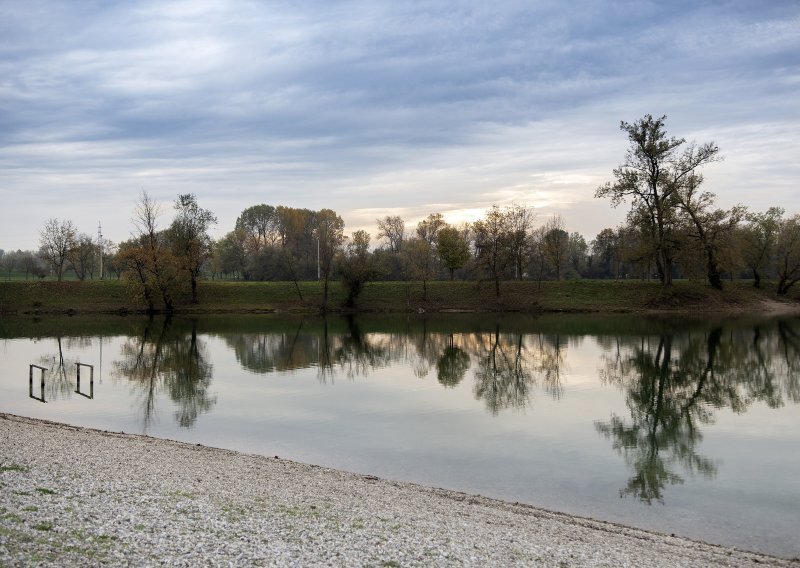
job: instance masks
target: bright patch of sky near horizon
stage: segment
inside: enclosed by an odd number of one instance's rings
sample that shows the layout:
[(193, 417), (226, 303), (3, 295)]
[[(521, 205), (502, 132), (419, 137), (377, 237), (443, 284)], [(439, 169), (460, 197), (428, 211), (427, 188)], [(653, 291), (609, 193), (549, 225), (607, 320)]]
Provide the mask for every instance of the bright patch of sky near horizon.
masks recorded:
[(472, 220), (493, 204), (524, 203), (534, 207), (540, 223), (555, 212), (564, 216), (568, 228), (592, 239), (602, 228), (622, 222), (626, 209), (592, 197), (623, 158), (627, 143), (618, 121), (666, 113), (669, 134), (701, 142), (716, 141), (726, 160), (706, 169), (706, 184), (724, 208), (740, 202), (758, 211), (775, 204), (800, 213), (798, 149), (800, 145), (800, 4), (794, 0), (753, 2), (741, 0), (655, 2), (598, 0), (479, 3), (475, 2), (108, 2), (66, 3), (37, 1), (0, 3), (0, 249), (38, 248), (38, 232), (48, 218), (71, 219), (81, 231), (94, 234), (102, 221), (105, 236), (117, 242), (129, 237), (134, 204), (143, 189), (163, 204), (162, 225), (169, 223), (172, 202), (179, 193), (192, 193), (219, 217), (216, 238), (231, 230), (241, 209), (260, 203), (337, 210), (349, 231), (363, 227), (375, 234), (375, 218), (398, 213), (411, 225), (433, 211), (452, 221)]

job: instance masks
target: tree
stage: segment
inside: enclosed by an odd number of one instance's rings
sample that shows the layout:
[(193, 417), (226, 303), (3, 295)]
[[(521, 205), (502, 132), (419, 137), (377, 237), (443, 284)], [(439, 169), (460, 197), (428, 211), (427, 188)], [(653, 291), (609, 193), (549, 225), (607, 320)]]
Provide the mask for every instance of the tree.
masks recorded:
[(726, 242), (730, 241), (735, 229), (745, 215), (745, 207), (737, 206), (728, 211), (712, 208), (715, 198), (714, 194), (707, 192), (699, 192), (698, 189), (703, 180), (703, 176), (692, 172), (688, 176), (675, 195), (680, 208), (685, 215), (687, 228), (686, 233), (698, 243), (705, 258), (706, 272), (709, 284), (716, 289), (722, 289), (722, 270), (720, 264), (722, 249)]
[(51, 218), (46, 222), (44, 227), (40, 232), (40, 244), (41, 248), (40, 253), (42, 257), (49, 265), (56, 275), (58, 281), (63, 280), (63, 275), (69, 252), (73, 246), (77, 230), (70, 220), (59, 221), (57, 218)]
[[(303, 301), (302, 295), (298, 281), (304, 278), (309, 278), (316, 273), (317, 279), (321, 277), (320, 255), (318, 217), (321, 212), (316, 213), (308, 209), (302, 209), (278, 206), (276, 210), (280, 222), (279, 227), (281, 246), (280, 254), (287, 273), (294, 283), (299, 297)], [(343, 222), (339, 234), (339, 243), (334, 248), (341, 244), (343, 227)], [(335, 250), (326, 258), (330, 266)], [(272, 255), (262, 254), (263, 259), (271, 259)], [(331, 213), (336, 217), (336, 213), (329, 210), (322, 210)], [(270, 250), (265, 248), (262, 253)], [(316, 265), (317, 270), (312, 269)]]
[(593, 277), (608, 278), (613, 278), (617, 279), (620, 277), (621, 251), (618, 232), (611, 228), (607, 228), (600, 231), (593, 241), (589, 245), (591, 252)]
[(447, 226), (439, 230), (437, 240), (437, 249), (439, 257), (444, 265), (449, 271), (451, 281), (454, 277), (454, 270), (463, 268), (470, 257), (469, 245), (460, 231), (454, 227)]
[(151, 272), (148, 267), (148, 258), (145, 240), (140, 237), (121, 242), (114, 258), (114, 263), (121, 277), (136, 283), (141, 294), (148, 307), (150, 313), (155, 312), (155, 288), (152, 283)]
[(568, 246), (567, 263), (571, 273), (570, 277), (582, 277), (586, 271), (588, 246), (583, 236), (577, 232), (569, 233), (568, 240)]
[(693, 143), (681, 150), (686, 141), (682, 138), (668, 137), (664, 129), (666, 115), (656, 119), (649, 114), (632, 124), (622, 121), (619, 128), (627, 133), (630, 144), (625, 160), (619, 167), (613, 170), (615, 181), (598, 187), (595, 197), (611, 197), (613, 207), (630, 198), (632, 211), (638, 221), (644, 224), (654, 244), (657, 270), (663, 286), (672, 285), (672, 271), (676, 245), (674, 233), (678, 206), (677, 194), (695, 174), (695, 170), (718, 159), (719, 148), (712, 142), (698, 146)]
[(762, 274), (770, 265), (774, 255), (776, 243), (781, 225), (782, 218), (785, 212), (781, 207), (771, 207), (764, 213), (750, 213), (745, 216), (747, 222), (740, 232), (740, 248), (744, 262), (753, 274), (755, 288), (760, 288)]
[(344, 238), (343, 232), (344, 226), (344, 222), (333, 210), (327, 209), (322, 209), (317, 213), (315, 221), (315, 233), (318, 240), (319, 260), (319, 267), (323, 281), (324, 287), (322, 310), (327, 311), (329, 280), (331, 273), (334, 259), (343, 242)]
[(24, 272), (26, 281), (31, 276), (40, 278), (44, 278), (47, 273), (47, 267), (39, 256), (30, 250), (19, 250), (14, 253), (7, 253), (14, 256), (16, 263), (16, 267), (23, 272)]
[(174, 254), (179, 259), (182, 269), (188, 274), (191, 287), (191, 303), (197, 303), (197, 283), (202, 267), (206, 260), (210, 258), (212, 242), (208, 232), (211, 226), (217, 224), (217, 219), (211, 211), (199, 207), (196, 198), (193, 194), (181, 194), (176, 200), (174, 206), (177, 213), (169, 229), (169, 237), (172, 243)]
[(510, 243), (511, 239), (511, 225), (509, 216), (494, 204), (487, 213), (485, 220), (480, 220), (473, 224), (476, 252), (479, 263), (494, 281), (496, 297), (500, 298), (500, 281), (504, 278), (507, 267), (513, 260)]
[(446, 223), (440, 213), (433, 213), (428, 215), (428, 217), (424, 219), (417, 224), (416, 231), (418, 237), (428, 243), (433, 248), (436, 246), (438, 233), (441, 229), (445, 227)]
[(93, 278), (96, 265), (100, 251), (98, 246), (89, 234), (81, 233), (75, 237), (73, 243), (68, 252), (67, 259), (69, 267), (82, 282), (88, 277)]
[(10, 281), (11, 274), (18, 265), (18, 261), (16, 253), (12, 251), (7, 252), (2, 251), (1, 250), (2, 254), (0, 254), (0, 266), (6, 274), (6, 279)]
[(424, 239), (416, 237), (408, 240), (404, 248), (404, 257), (406, 258), (407, 270), (412, 279), (421, 281), (423, 285), (423, 300), (427, 301), (427, 283), (433, 276), (435, 268), (434, 257), (434, 250), (431, 244)]
[(246, 244), (248, 236), (245, 230), (241, 228), (237, 228), (227, 234), (214, 245), (214, 254), (218, 257), (220, 271), (225, 275), (232, 275), (236, 278), (246, 277)]
[(778, 281), (777, 293), (784, 296), (793, 285), (800, 280), (800, 215), (794, 215), (780, 223), (776, 246), (776, 258), (775, 262)]
[(531, 231), (534, 218), (533, 208), (515, 204), (508, 207), (505, 211), (508, 221), (510, 234), (509, 235), (509, 242), (510, 252), (514, 266), (515, 277), (519, 280), (522, 280), (524, 272), (524, 267), (530, 257), (531, 249)]
[(569, 259), (569, 235), (564, 229), (564, 223), (563, 218), (559, 215), (554, 215), (545, 225), (541, 244), (542, 248), (542, 254), (546, 264), (552, 271), (556, 280), (560, 280), (566, 267), (567, 262)]
[(377, 219), (377, 225), (379, 230), (378, 234), (378, 238), (385, 238), (388, 242), (390, 252), (395, 254), (399, 253), (402, 247), (405, 237), (404, 220), (399, 216), (386, 216), (382, 219)]
[(337, 259), (338, 270), (347, 292), (346, 306), (353, 307), (365, 284), (377, 276), (377, 268), (372, 255), (369, 250), (370, 235), (366, 231), (357, 230), (347, 242), (343, 251), (341, 251)]
[(260, 204), (248, 208), (242, 211), (236, 222), (235, 228), (244, 231), (246, 238), (246, 244), (248, 251), (254, 251), (259, 249), (263, 246), (274, 246), (280, 237), (280, 220), (276, 208), (270, 205)]
[(173, 312), (175, 299), (180, 287), (180, 276), (178, 268), (178, 260), (171, 251), (166, 233), (158, 229), (158, 217), (160, 213), (160, 207), (144, 190), (135, 207), (133, 222), (136, 229), (136, 236), (124, 246), (120, 244), (121, 261), (135, 276), (134, 280), (141, 285), (142, 291), (149, 304), (150, 312), (155, 308), (153, 301), (156, 294), (160, 297), (167, 312)]

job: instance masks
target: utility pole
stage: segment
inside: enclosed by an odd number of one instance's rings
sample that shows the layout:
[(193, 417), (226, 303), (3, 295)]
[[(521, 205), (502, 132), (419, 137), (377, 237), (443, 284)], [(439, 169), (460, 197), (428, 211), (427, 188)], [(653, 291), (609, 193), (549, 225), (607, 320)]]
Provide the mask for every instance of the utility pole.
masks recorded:
[(101, 228), (101, 224), (99, 221), (98, 226), (98, 246), (100, 259), (99, 263), (100, 269), (100, 280), (103, 280), (104, 276), (103, 271), (103, 256), (104, 250), (102, 233)]

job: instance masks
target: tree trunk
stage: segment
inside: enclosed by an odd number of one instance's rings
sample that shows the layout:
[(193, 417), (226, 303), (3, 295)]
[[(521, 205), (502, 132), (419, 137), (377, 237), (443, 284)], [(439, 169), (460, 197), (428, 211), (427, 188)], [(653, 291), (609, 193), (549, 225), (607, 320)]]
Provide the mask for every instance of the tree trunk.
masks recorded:
[(707, 274), (710, 286), (721, 291), (723, 287), (721, 276), (713, 251), (707, 247)]
[(761, 278), (759, 272), (755, 269), (753, 269), (753, 273), (754, 281), (753, 286), (756, 288), (760, 289), (761, 287)]

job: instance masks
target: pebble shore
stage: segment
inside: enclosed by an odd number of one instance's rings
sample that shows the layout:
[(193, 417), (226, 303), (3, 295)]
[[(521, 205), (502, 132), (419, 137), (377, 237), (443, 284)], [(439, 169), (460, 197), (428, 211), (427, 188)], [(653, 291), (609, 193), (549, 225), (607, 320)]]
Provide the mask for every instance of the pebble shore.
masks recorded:
[(392, 481), (283, 460), (134, 435), (119, 434), (0, 414), (0, 566), (542, 566), (565, 567), (598, 566), (785, 566), (800, 567), (800, 562), (772, 557), (445, 490)]

